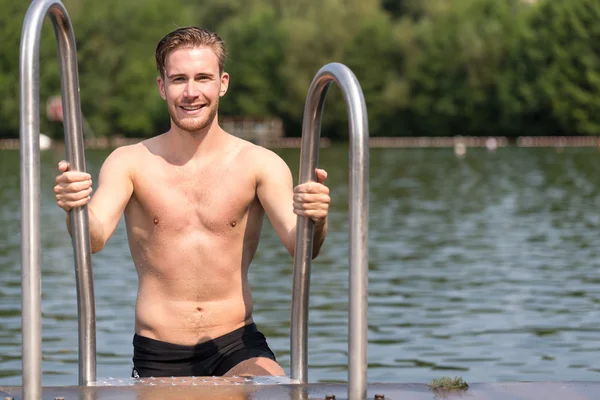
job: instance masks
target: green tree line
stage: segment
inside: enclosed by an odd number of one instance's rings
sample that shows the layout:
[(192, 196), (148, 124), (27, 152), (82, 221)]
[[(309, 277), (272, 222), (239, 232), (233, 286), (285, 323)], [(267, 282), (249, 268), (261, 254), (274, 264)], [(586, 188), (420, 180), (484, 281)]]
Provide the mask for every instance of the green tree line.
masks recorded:
[[(600, 23), (600, 1), (596, 0), (338, 0), (170, 0), (103, 1), (83, 0), (63, 0), (75, 31), (83, 113), (97, 136), (122, 135), (132, 137), (147, 137), (165, 131), (169, 124), (167, 110), (156, 89), (155, 46), (162, 36), (176, 27), (191, 25), (205, 26), (215, 30), (225, 39), (230, 54), (225, 68), (231, 75), (230, 90), (221, 102), (220, 116), (274, 116), (283, 119), (287, 136), (299, 136), (305, 100), (310, 83), (319, 68), (330, 62), (343, 62), (358, 76), (367, 104), (371, 136), (524, 135), (600, 135)], [(19, 47), (23, 21), (30, 1), (0, 0), (0, 103), (0, 138), (19, 137)], [(42, 108), (48, 98), (60, 93), (60, 76), (53, 28), (48, 18), (42, 30), (40, 62), (40, 91)], [(334, 139), (347, 139), (346, 108), (338, 88), (332, 84), (325, 106), (322, 135)], [(42, 130), (56, 137), (62, 136), (62, 125), (48, 121), (42, 114)]]

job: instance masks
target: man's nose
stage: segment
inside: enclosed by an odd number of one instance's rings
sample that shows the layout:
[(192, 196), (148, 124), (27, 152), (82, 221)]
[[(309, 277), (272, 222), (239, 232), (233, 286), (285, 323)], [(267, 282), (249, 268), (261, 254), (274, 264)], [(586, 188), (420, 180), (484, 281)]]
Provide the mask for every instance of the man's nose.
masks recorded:
[(199, 89), (197, 85), (197, 83), (192, 80), (189, 80), (186, 85), (184, 91), (184, 95), (188, 97), (197, 97), (199, 94)]

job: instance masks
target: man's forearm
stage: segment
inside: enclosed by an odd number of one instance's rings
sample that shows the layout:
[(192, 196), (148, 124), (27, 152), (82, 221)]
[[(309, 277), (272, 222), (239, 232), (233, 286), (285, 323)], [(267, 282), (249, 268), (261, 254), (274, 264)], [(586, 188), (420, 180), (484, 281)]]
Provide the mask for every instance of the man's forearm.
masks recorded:
[[(87, 207), (88, 213), (88, 218), (91, 249), (92, 253), (96, 253), (103, 249), (105, 244), (103, 228), (100, 222), (95, 215), (89, 206)], [(66, 212), (66, 223), (68, 231), (72, 238), (72, 227), (71, 223), (70, 212)]]
[(314, 227), (313, 246), (312, 257), (313, 259), (317, 257), (320, 251), (321, 247), (324, 242), (325, 238), (327, 234), (328, 227), (327, 218), (323, 224), (315, 224)]
[[(314, 224), (314, 229), (312, 251), (312, 260), (318, 255), (327, 233), (328, 225), (326, 220), (323, 224)], [(287, 247), (293, 259), (295, 255), (296, 250), (297, 252), (296, 246), (297, 228), (290, 230), (287, 243), (290, 243), (285, 247)]]

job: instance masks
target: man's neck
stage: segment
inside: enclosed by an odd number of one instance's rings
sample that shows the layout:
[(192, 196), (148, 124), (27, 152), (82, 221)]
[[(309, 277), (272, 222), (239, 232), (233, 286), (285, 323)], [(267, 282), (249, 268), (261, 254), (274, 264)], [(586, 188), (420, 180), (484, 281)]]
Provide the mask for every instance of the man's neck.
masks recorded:
[(223, 143), (226, 138), (226, 133), (218, 124), (215, 117), (215, 121), (208, 127), (200, 131), (192, 132), (183, 130), (173, 124), (171, 128), (166, 134), (170, 144), (171, 149), (186, 160), (198, 159), (199, 160), (204, 158), (208, 155), (216, 153), (214, 152), (223, 147)]

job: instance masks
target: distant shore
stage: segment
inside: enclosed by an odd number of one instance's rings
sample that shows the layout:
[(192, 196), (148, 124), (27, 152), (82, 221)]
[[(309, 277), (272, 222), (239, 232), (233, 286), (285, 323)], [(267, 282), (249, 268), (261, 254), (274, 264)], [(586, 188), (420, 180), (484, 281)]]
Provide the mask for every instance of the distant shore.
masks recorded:
[[(414, 148), (481, 147), (492, 149), (509, 146), (524, 147), (553, 147), (557, 148), (570, 147), (600, 147), (600, 137), (584, 136), (574, 137), (540, 136), (531, 137), (525, 136), (515, 138), (503, 137), (471, 137), (456, 136), (452, 137), (369, 137), (369, 148)], [(107, 138), (89, 139), (85, 141), (85, 149), (109, 149), (140, 142), (144, 138), (130, 138), (115, 137)], [(267, 148), (301, 148), (301, 138), (279, 138), (255, 142)], [(19, 149), (19, 139), (0, 139), (0, 149)], [(327, 138), (321, 138), (321, 148), (329, 147), (333, 141)], [(52, 147), (64, 147), (63, 141), (54, 141)]]
[[(85, 149), (113, 149), (122, 146), (138, 143), (146, 138), (99, 138), (97, 139), (89, 139), (85, 140)], [(257, 141), (256, 143), (269, 148), (300, 148), (301, 144), (301, 138), (280, 138), (261, 141)], [(19, 139), (0, 139), (0, 150), (5, 149), (19, 149)], [(321, 138), (321, 147), (328, 147), (332, 142), (327, 138)], [(64, 147), (64, 142), (62, 141), (53, 141), (51, 147)]]

